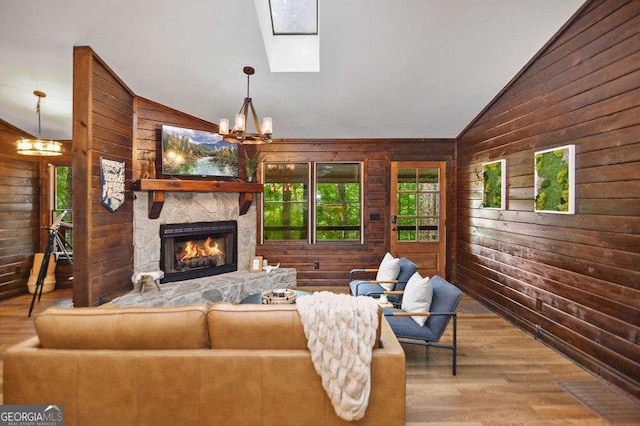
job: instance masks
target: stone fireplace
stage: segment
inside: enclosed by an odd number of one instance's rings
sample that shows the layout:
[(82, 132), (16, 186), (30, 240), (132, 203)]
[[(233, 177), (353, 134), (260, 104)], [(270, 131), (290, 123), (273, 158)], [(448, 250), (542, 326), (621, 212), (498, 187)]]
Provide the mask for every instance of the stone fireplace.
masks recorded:
[[(227, 302), (236, 303), (250, 295), (276, 288), (292, 288), (296, 286), (296, 270), (292, 268), (279, 268), (269, 273), (252, 273), (248, 271), (249, 262), (256, 250), (256, 211), (255, 202), (244, 215), (239, 215), (239, 193), (201, 192), (166, 192), (163, 208), (158, 219), (149, 219), (148, 193), (144, 191), (136, 191), (134, 203), (134, 255), (133, 264), (135, 273), (154, 271), (160, 269), (163, 247), (161, 241), (161, 227), (171, 224), (171, 228), (199, 227), (201, 222), (237, 222), (237, 271), (195, 278), (180, 278), (181, 281), (168, 281), (162, 285), (160, 291), (132, 291), (112, 301), (119, 306), (177, 306), (191, 304), (203, 304), (210, 305), (217, 302)], [(209, 231), (214, 231), (208, 245), (213, 245), (213, 240), (219, 239), (220, 233), (214, 230)], [(196, 244), (206, 244), (207, 236), (197, 239)], [(227, 252), (231, 243), (227, 239), (224, 244)], [(177, 251), (175, 241), (170, 256)], [(184, 241), (179, 237), (177, 245), (184, 245)]]
[[(224, 245), (230, 244), (235, 245), (235, 264), (238, 271), (247, 271), (250, 257), (254, 255), (256, 247), (256, 217), (255, 202), (245, 215), (239, 216), (238, 193), (205, 192), (167, 192), (163, 209), (158, 219), (148, 219), (148, 193), (143, 191), (137, 191), (134, 203), (134, 257), (133, 262), (134, 272), (142, 272), (163, 269), (163, 249), (161, 241), (161, 228), (169, 224), (173, 225), (188, 224), (192, 225), (204, 222), (235, 222), (237, 227), (235, 243), (225, 239)], [(194, 276), (183, 276), (174, 280), (189, 280), (198, 277)], [(221, 272), (230, 272), (232, 267), (226, 265)], [(202, 242), (206, 243), (206, 236)], [(230, 247), (225, 247), (227, 252)], [(195, 260), (193, 264), (198, 265)]]

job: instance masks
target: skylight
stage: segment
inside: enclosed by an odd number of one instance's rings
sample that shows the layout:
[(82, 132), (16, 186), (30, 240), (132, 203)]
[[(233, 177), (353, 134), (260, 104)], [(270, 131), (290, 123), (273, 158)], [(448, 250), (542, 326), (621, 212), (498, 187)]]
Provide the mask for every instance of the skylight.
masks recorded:
[(269, 0), (270, 11), (273, 35), (279, 36), (282, 35), (318, 35), (318, 9), (317, 0)]
[(319, 6), (316, 0), (254, 0), (259, 23), (271, 72), (319, 72)]

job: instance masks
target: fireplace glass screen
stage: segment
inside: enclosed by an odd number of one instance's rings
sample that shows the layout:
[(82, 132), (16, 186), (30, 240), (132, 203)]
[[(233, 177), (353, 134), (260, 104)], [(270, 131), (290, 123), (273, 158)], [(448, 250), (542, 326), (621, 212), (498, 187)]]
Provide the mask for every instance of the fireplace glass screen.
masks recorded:
[(237, 221), (219, 221), (217, 222), (203, 222), (184, 224), (173, 224), (161, 225), (160, 231), (161, 243), (161, 268), (164, 272), (164, 277), (161, 282), (168, 282), (184, 280), (220, 274), (237, 270)]

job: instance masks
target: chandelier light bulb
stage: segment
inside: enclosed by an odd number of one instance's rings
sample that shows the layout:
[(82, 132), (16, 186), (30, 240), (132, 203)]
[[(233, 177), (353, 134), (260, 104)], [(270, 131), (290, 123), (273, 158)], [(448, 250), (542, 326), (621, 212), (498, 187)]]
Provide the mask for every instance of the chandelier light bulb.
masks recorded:
[(228, 135), (229, 133), (229, 120), (225, 118), (221, 118), (223, 119), (220, 119), (219, 128), (219, 134), (224, 135)]
[(272, 118), (270, 117), (264, 117), (263, 120), (261, 128), (263, 134), (271, 134), (272, 132)]
[(244, 132), (246, 128), (245, 117), (243, 114), (239, 113), (235, 115), (235, 119), (234, 130)]

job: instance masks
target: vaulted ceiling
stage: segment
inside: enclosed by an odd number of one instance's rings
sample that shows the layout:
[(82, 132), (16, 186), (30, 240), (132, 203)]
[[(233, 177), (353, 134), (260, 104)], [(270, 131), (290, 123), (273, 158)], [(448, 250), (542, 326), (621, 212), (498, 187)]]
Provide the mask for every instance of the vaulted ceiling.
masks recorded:
[(257, 70), (251, 81), (251, 93), (259, 116), (273, 116), (275, 138), (410, 138), (455, 137), (491, 100), (580, 7), (585, 0), (319, 0), (320, 72), (270, 72), (254, 3), (268, 0), (55, 0), (1, 0), (0, 5), (0, 118), (30, 133), (37, 134), (34, 89), (48, 93), (42, 104), (42, 137), (70, 140), (72, 131), (72, 46), (90, 45), (136, 94), (215, 123), (222, 117), (233, 118), (245, 95), (247, 82), (241, 68), (249, 64)]

